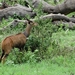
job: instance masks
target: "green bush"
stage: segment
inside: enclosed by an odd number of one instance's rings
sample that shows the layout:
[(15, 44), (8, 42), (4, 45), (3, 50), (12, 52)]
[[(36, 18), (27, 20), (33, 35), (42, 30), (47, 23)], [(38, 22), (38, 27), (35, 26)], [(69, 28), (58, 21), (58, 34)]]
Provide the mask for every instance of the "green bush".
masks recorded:
[[(38, 14), (36, 15), (38, 16), (34, 17), (39, 19), (38, 21), (36, 21), (38, 24), (38, 26), (34, 27), (31, 32), (30, 36), (29, 36), (24, 48), (23, 52), (19, 52), (19, 50), (15, 48), (16, 49), (12, 49), (12, 51), (9, 55), (8, 57), (8, 61), (12, 60), (14, 63), (18, 63), (31, 62), (39, 62), (44, 59), (51, 59), (58, 56), (58, 58), (58, 59), (55, 60), (61, 59), (62, 59), (62, 60), (57, 62), (58, 63), (62, 62), (63, 60), (63, 58), (62, 56), (70, 55), (69, 54), (72, 49), (72, 48), (64, 46), (63, 44), (61, 47), (60, 43), (60, 38), (58, 37), (59, 39), (53, 38), (52, 39), (53, 33), (59, 32), (61, 31), (62, 33), (63, 29), (63, 25), (61, 23), (59, 28), (58, 26), (52, 24), (51, 21), (51, 19), (43, 20), (41, 20), (41, 22), (39, 18), (42, 14), (43, 15), (47, 13), (43, 13), (41, 9), (41, 7), (43, 6), (39, 5), (38, 9), (33, 10)], [(1, 37), (0, 41), (8, 35), (16, 34), (20, 32), (23, 32), (25, 30), (26, 26), (24, 24), (20, 23), (18, 25), (13, 28), (14, 27), (10, 27), (6, 30), (2, 32), (1, 33), (2, 37)], [(13, 17), (12, 19), (11, 17), (7, 20), (3, 19), (0, 26), (1, 28), (7, 25), (9, 25), (7, 24), (13, 20), (13, 18), (17, 18), (17, 17), (16, 13)], [(23, 3), (23, 1), (19, 0), (17, 1), (20, 2), (22, 5)], [(68, 29), (65, 27), (64, 31), (65, 31)], [(20, 19), (24, 19), (23, 18), (18, 16)], [(53, 62), (55, 62), (54, 59)], [(63, 35), (65, 34), (60, 34)], [(61, 54), (61, 57), (59, 57), (60, 56)], [(56, 36), (58, 36), (57, 34)]]
[[(51, 56), (47, 56), (49, 55), (48, 50), (48, 49), (51, 45), (51, 42), (52, 38), (51, 40), (52, 33), (57, 32), (58, 31), (58, 27), (57, 27), (51, 23), (51, 20), (48, 20), (44, 21), (36, 21), (38, 22), (38, 26), (34, 27), (31, 32), (30, 36), (29, 36), (27, 41), (25, 45), (25, 47), (23, 51), (25, 52), (22, 53), (21, 51), (20, 53), (18, 49), (13, 49), (13, 50), (9, 57), (11, 59), (15, 62), (13, 63), (21, 63), (29, 61), (31, 62), (33, 60), (37, 62), (42, 61), (40, 60), (45, 59)], [(8, 33), (9, 33), (9, 36), (13, 31), (14, 34), (19, 32), (23, 32), (25, 30), (22, 24), (20, 23), (18, 26), (14, 27), (14, 30), (13, 27), (11, 31), (7, 30), (4, 32), (3, 31), (4, 35)], [(37, 53), (36, 51), (37, 49)]]

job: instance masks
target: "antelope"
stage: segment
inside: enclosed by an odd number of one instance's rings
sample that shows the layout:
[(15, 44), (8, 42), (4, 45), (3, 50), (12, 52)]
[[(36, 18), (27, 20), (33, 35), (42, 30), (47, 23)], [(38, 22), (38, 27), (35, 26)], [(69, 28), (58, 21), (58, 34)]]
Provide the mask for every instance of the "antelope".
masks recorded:
[(27, 25), (25, 31), (17, 34), (16, 35), (12, 35), (7, 37), (3, 40), (1, 44), (2, 50), (2, 52), (0, 60), (3, 64), (6, 58), (9, 54), (13, 48), (18, 48), (21, 52), (24, 47), (27, 40), (27, 38), (30, 34), (31, 29), (32, 27), (37, 25), (38, 24), (32, 21), (27, 19), (27, 21), (26, 19)]

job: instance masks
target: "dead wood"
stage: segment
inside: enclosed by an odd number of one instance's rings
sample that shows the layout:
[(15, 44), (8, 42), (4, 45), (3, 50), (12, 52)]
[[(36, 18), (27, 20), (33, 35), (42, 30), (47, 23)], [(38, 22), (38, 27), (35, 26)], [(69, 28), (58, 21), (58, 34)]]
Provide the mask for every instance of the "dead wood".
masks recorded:
[(32, 5), (34, 8), (38, 8), (41, 3), (41, 7), (40, 8), (44, 11), (42, 12), (51, 13), (55, 13), (68, 14), (74, 11), (75, 11), (75, 0), (65, 0), (63, 3), (59, 4), (58, 4), (55, 6), (49, 4), (43, 0), (31, 0)]
[[(66, 26), (66, 24), (69, 29), (73, 29), (74, 26), (75, 28), (75, 18), (70, 18), (64, 15), (60, 14), (47, 14), (49, 15), (41, 16), (39, 19), (40, 20), (44, 20), (45, 22), (46, 19), (50, 19), (51, 22), (55, 25), (59, 26), (61, 23), (65, 25), (63, 26)], [(15, 19), (15, 20), (9, 23), (9, 25), (4, 27), (5, 28), (0, 29), (0, 31), (4, 31), (5, 30), (9, 27), (13, 28), (14, 27), (20, 23), (22, 22), (22, 23), (26, 24), (27, 23), (26, 20), (21, 20)], [(37, 18), (35, 19), (30, 19), (33, 21), (38, 20)]]
[(75, 18), (70, 18), (65, 15), (61, 14), (47, 14), (49, 15), (42, 16), (39, 18), (44, 20), (47, 19), (51, 19), (52, 23), (54, 21), (59, 21), (63, 20), (64, 21), (71, 22), (75, 23)]
[(10, 7), (0, 10), (0, 20), (4, 19), (2, 18), (6, 18), (6, 20), (9, 16), (13, 17), (15, 15), (22, 17), (25, 17), (23, 16), (27, 15), (31, 17), (33, 17), (37, 14), (34, 12), (33, 11), (31, 8), (24, 7), (26, 6), (22, 6), (18, 4), (17, 5)]

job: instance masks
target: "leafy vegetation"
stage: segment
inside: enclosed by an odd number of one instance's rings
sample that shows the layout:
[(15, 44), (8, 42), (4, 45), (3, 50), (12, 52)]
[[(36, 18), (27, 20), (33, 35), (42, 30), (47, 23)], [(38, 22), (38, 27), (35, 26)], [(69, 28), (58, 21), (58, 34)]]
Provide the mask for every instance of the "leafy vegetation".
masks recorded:
[[(48, 75), (52, 74), (51, 75), (57, 74), (56, 75), (60, 74), (63, 75), (74, 75), (75, 73), (75, 66), (74, 68), (75, 63), (73, 61), (69, 61), (65, 59), (65, 61), (62, 56), (57, 58), (56, 57), (56, 61), (54, 58), (54, 62), (49, 61), (51, 60), (46, 60), (45, 62), (45, 60), (39, 63), (32, 63), (20, 64), (20, 65), (18, 64), (14, 65), (15, 64), (11, 64), (5, 65), (7, 64), (1, 65), (0, 66), (0, 75), (9, 75), (7, 74), (13, 75), (17, 75), (15, 74), (20, 75), (46, 75), (44, 74)], [(60, 63), (60, 65), (57, 64)], [(59, 62), (56, 62), (57, 61)]]
[[(75, 73), (75, 62), (74, 64), (75, 60), (75, 46), (74, 48), (75, 44), (75, 37), (74, 39), (75, 35), (74, 34), (75, 30), (70, 30), (66, 27), (64, 31), (61, 24), (60, 28), (52, 24), (50, 19), (46, 19), (48, 20), (43, 21), (45, 20), (39, 21), (41, 20), (36, 21), (38, 24), (38, 26), (34, 27), (31, 32), (31, 35), (30, 35), (28, 40), (27, 41), (24, 49), (23, 52), (18, 52), (20, 51), (16, 48), (12, 49), (12, 51), (9, 55), (7, 59), (7, 60), (4, 65), (0, 64), (0, 75), (9, 75), (7, 74), (14, 75), (31, 75), (29, 74), (34, 75), (55, 75), (53, 74), (59, 75), (57, 74), (64, 75), (74, 75)], [(9, 28), (7, 29), (2, 32), (0, 30), (0, 42), (6, 37), (10, 35), (16, 34), (20, 32), (23, 32), (24, 31), (26, 26), (24, 24), (20, 23), (18, 24), (20, 25), (18, 25), (13, 28)], [(3, 19), (1, 23), (0, 24), (0, 28), (4, 28), (3, 27), (8, 25), (8, 24), (14, 19), (10, 17), (8, 20)], [(39, 18), (40, 16), (46, 14), (44, 13), (40, 10), (40, 6), (39, 9), (35, 10), (33, 10), (37, 12), (37, 17), (34, 18)], [(1, 47), (0, 49), (0, 55), (1, 53)], [(47, 1), (49, 0), (45, 0)], [(23, 19), (22, 17), (21, 19)]]

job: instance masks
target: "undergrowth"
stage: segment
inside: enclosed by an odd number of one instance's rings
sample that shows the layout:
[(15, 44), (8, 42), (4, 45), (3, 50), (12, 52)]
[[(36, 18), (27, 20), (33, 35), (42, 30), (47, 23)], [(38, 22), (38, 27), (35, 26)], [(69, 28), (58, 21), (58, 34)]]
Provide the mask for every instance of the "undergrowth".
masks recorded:
[[(70, 34), (71, 36), (70, 32), (71, 32), (66, 26), (64, 30), (63, 28), (63, 26), (61, 23), (59, 28), (58, 26), (52, 24), (51, 19), (46, 19), (48, 20), (43, 20), (39, 21), (41, 20), (35, 21), (39, 24), (37, 26), (33, 28), (29, 37), (25, 45), (23, 52), (18, 52), (20, 51), (16, 48), (12, 49), (12, 51), (9, 55), (7, 59), (8, 61), (6, 62), (16, 63), (14, 64), (18, 63), (33, 62), (39, 62), (46, 59), (50, 59), (54, 61), (53, 62), (55, 62), (57, 60), (61, 59), (62, 62), (63, 59), (62, 57), (72, 56), (72, 53), (74, 53), (75, 46), (74, 48), (75, 43), (73, 43), (74, 39), (74, 34), (72, 30), (73, 38), (71, 37), (70, 39)], [(20, 32), (23, 32), (25, 29), (26, 27), (27, 26), (22, 23), (19, 23), (18, 25), (14, 27), (10, 27), (3, 31), (0, 31), (0, 43), (5, 37), (16, 34)], [(15, 14), (13, 18), (9, 17), (9, 19), (5, 20), (4, 18), (0, 24), (0, 28), (2, 28), (8, 25), (14, 18), (14, 17), (16, 18)], [(38, 18), (42, 15), (44, 15), (47, 13), (43, 13), (41, 9), (40, 10), (41, 5), (37, 8), (39, 9), (34, 10), (37, 14), (38, 15), (34, 18), (38, 19), (40, 19)], [(22, 19), (25, 19), (21, 17), (19, 17)], [(59, 59), (56, 58), (57, 56)], [(53, 59), (55, 58), (55, 61)], [(71, 42), (70, 40), (71, 38)]]

